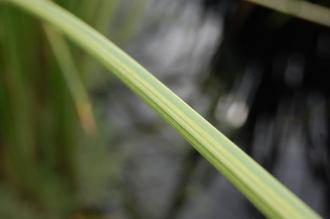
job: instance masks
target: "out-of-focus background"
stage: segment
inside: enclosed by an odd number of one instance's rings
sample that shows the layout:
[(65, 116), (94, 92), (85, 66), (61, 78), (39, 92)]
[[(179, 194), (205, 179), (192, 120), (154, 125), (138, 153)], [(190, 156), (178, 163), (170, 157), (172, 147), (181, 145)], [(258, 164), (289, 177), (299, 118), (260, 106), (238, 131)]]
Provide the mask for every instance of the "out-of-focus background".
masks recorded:
[[(34, 18), (8, 5), (0, 4), (0, 218), (13, 219), (58, 218), (86, 219), (93, 218), (120, 219), (178, 219), (263, 218), (252, 205), (200, 156), (173, 130), (120, 82), (91, 58), (56, 32), (49, 29)], [(330, 218), (330, 149), (330, 107), (330, 28), (276, 12), (244, 1), (227, 0), (56, 0), (56, 3), (67, 9), (97, 29), (131, 55), (220, 130), (230, 138), (325, 218)], [(79, 104), (79, 91), (87, 89), (93, 108), (93, 115), (87, 110), (88, 98), (81, 98), (85, 104)], [(312, 1), (323, 7), (330, 7), (329, 0)], [(66, 66), (78, 73), (77, 77), (69, 77)]]

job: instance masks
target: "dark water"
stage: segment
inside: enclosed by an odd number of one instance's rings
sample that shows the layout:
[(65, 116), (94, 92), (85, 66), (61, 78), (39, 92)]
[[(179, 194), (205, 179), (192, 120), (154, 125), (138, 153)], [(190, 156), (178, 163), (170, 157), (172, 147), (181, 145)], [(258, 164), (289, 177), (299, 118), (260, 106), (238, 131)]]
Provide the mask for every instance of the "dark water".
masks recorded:
[[(329, 190), (330, 186), (329, 145), (329, 106), (330, 40), (330, 29), (237, 1), (187, 1), (159, 0), (152, 1), (136, 36), (126, 48), (128, 52), (218, 128), (232, 139), (314, 209), (325, 217), (329, 217)], [(113, 136), (110, 146), (120, 159), (119, 189), (115, 186), (111, 190), (120, 194), (120, 198), (111, 197), (111, 208), (115, 215), (125, 218), (197, 219), (234, 218), (262, 218), (243, 196), (238, 192), (167, 125), (153, 112), (118, 82), (113, 82), (109, 98), (108, 112), (105, 117), (113, 126)]]

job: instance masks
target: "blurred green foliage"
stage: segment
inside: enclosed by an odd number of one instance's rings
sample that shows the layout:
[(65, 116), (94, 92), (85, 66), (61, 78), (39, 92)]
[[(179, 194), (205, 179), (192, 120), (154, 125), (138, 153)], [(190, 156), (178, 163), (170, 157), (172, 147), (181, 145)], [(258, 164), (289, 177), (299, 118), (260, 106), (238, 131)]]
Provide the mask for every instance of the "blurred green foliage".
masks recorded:
[[(0, 12), (0, 218), (88, 218), (84, 214), (85, 210), (98, 205), (104, 201), (107, 182), (111, 177), (111, 171), (115, 168), (109, 168), (110, 163), (106, 144), (102, 142), (102, 135), (97, 130), (86, 87), (91, 88), (98, 83), (100, 67), (86, 55), (72, 45), (61, 35), (25, 13), (8, 5), (0, 5)], [(120, 5), (118, 0), (59, 0), (55, 2), (66, 8), (101, 32), (107, 34)], [(143, 8), (136, 14), (136, 2), (134, 8), (127, 8), (136, 15), (120, 20), (123, 25), (115, 34), (122, 44), (134, 34), (137, 17), (143, 13)]]

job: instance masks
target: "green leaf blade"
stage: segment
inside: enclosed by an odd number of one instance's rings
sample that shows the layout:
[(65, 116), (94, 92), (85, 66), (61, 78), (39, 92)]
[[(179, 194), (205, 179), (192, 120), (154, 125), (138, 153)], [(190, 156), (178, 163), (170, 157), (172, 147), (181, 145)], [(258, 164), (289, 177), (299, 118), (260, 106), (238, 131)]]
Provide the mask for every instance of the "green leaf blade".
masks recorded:
[(157, 112), (189, 142), (233, 184), (261, 211), (269, 218), (304, 218), (308, 219), (319, 218), (321, 217), (294, 195), (258, 164), (190, 107), (144, 68), (119, 48), (89, 26), (58, 6), (48, 1), (36, 0), (7, 0), (6, 2), (12, 3), (52, 24), (72, 40), (98, 60), (109, 70), (113, 73)]

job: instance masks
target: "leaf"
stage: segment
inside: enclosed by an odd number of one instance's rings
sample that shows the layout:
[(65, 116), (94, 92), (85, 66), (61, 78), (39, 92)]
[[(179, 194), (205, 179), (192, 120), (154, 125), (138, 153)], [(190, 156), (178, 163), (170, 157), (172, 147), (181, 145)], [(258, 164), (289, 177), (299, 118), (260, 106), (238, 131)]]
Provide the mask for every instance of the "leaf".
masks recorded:
[(96, 124), (95, 119), (93, 115), (92, 108), (85, 86), (81, 80), (69, 47), (66, 42), (62, 35), (58, 33), (48, 26), (44, 25), (44, 29), (54, 54), (61, 69), (62, 74), (75, 102), (76, 107), (82, 126), (87, 134), (91, 136), (95, 136), (96, 132)]
[(276, 11), (303, 19), (318, 24), (330, 27), (330, 9), (326, 7), (311, 3), (306, 1), (296, 0), (244, 0), (258, 5), (260, 5)]
[(238, 147), (203, 118), (150, 73), (119, 48), (89, 26), (68, 12), (51, 2), (40, 0), (7, 0), (5, 1), (23, 9), (54, 25), (74, 42), (84, 49), (105, 66), (108, 70), (114, 74), (156, 111), (158, 112), (163, 119), (171, 125), (207, 159), (211, 163), (266, 216), (270, 218), (307, 218), (305, 219), (321, 218), (315, 212), (300, 200)]

